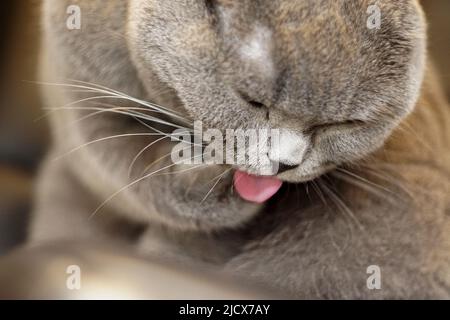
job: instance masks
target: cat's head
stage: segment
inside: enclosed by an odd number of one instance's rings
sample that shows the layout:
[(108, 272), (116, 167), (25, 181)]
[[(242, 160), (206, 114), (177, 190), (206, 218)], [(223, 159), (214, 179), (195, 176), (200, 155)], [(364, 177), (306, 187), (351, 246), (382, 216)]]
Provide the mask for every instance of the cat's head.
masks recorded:
[[(416, 101), (423, 73), (425, 54), (425, 27), (422, 13), (416, 1), (400, 1), (380, 0), (376, 1), (258, 0), (231, 1), (227, 0), (184, 0), (172, 1), (132, 0), (129, 33), (139, 69), (151, 68), (161, 80), (174, 89), (182, 104), (185, 112), (194, 120), (200, 120), (206, 128), (235, 129), (280, 128), (280, 142), (278, 159), (282, 169), (278, 176), (283, 180), (298, 182), (311, 179), (338, 165), (364, 157), (381, 146), (390, 133), (412, 109)], [(240, 169), (250, 172), (258, 171), (258, 162)]]
[[(416, 0), (370, 0), (348, 1), (322, 0), (150, 0), (108, 1), (108, 9), (104, 1), (80, 0), (83, 11), (83, 29), (79, 32), (65, 30), (65, 10), (60, 10), (62, 0), (47, 0), (47, 33), (56, 40), (55, 53), (62, 54), (61, 65), (67, 69), (66, 79), (77, 77), (151, 99), (170, 108), (176, 108), (191, 121), (200, 121), (205, 129), (279, 129), (278, 152), (271, 153), (273, 144), (262, 154), (279, 165), (277, 181), (301, 182), (313, 179), (337, 166), (363, 158), (378, 149), (415, 106), (422, 80), (425, 57), (425, 24), (422, 12)], [(200, 175), (167, 175), (150, 179), (144, 179), (122, 192), (135, 202), (142, 215), (149, 215), (151, 206), (157, 201), (159, 217), (173, 225), (214, 228), (240, 225), (254, 215), (260, 207), (241, 199), (231, 192), (232, 174), (228, 172), (210, 195), (211, 185), (228, 166), (211, 166), (201, 170)], [(97, 168), (110, 178), (112, 186), (131, 183), (126, 175), (129, 163), (148, 142), (121, 143), (114, 139), (115, 145), (101, 143), (86, 153), (98, 162)], [(97, 116), (76, 124), (83, 139), (90, 142), (100, 126)], [(258, 185), (259, 178), (245, 176), (245, 173), (258, 173), (263, 165), (259, 162), (233, 166), (247, 183)], [(106, 38), (104, 30), (124, 30), (127, 36)], [(165, 101), (155, 88), (175, 93)], [(134, 166), (145, 168), (148, 164), (142, 155)], [(274, 190), (277, 186), (263, 181), (259, 187)], [(112, 129), (113, 123), (105, 121), (103, 127)], [(141, 83), (147, 88), (141, 95)], [(149, 196), (149, 189), (156, 198)], [(132, 64), (128, 60), (131, 51)]]

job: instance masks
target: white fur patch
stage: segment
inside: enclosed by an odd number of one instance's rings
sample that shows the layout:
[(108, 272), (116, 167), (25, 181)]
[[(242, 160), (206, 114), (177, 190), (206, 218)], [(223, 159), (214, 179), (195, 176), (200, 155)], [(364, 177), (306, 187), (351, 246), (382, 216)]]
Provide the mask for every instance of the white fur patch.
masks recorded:
[(257, 26), (251, 34), (244, 40), (242, 45), (239, 50), (241, 57), (244, 61), (249, 61), (261, 71), (265, 76), (269, 76), (273, 75), (273, 62), (271, 54), (271, 47), (272, 35), (271, 31), (267, 28), (263, 26)]
[(296, 165), (300, 164), (303, 160), (306, 151), (308, 146), (308, 142), (306, 138), (302, 135), (295, 132), (291, 130), (281, 128), (279, 138), (276, 144), (272, 145), (270, 150), (269, 157), (272, 161), (281, 163), (289, 165)]

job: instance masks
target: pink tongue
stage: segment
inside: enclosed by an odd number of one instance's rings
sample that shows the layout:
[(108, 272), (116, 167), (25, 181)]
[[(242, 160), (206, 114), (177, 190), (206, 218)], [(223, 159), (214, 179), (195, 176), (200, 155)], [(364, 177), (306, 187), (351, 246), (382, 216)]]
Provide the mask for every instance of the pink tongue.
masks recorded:
[(236, 171), (234, 175), (234, 186), (239, 195), (244, 199), (251, 202), (259, 203), (263, 203), (268, 200), (274, 195), (278, 192), (282, 185), (282, 181), (274, 177), (254, 176), (241, 171)]

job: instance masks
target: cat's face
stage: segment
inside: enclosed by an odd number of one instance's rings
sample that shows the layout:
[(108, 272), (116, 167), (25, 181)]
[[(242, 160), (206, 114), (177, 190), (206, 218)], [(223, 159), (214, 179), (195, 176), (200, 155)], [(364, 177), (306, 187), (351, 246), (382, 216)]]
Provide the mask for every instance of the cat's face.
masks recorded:
[[(48, 49), (65, 79), (77, 79), (104, 85), (171, 108), (176, 108), (193, 121), (201, 121), (205, 129), (276, 129), (280, 132), (278, 153), (274, 160), (270, 149), (264, 155), (282, 165), (275, 181), (301, 182), (313, 179), (336, 166), (363, 158), (382, 145), (391, 132), (414, 107), (421, 83), (425, 57), (425, 28), (421, 10), (415, 0), (377, 0), (380, 26), (377, 30), (377, 11), (370, 7), (373, 1), (297, 0), (108, 0), (78, 0), (83, 10), (83, 26), (81, 31), (66, 30), (66, 7), (73, 1), (47, 0), (45, 4)], [(134, 181), (129, 176), (130, 163), (143, 171), (154, 161), (152, 157), (167, 154), (171, 145), (163, 143), (164, 148), (154, 146), (136, 157), (136, 153), (148, 144), (148, 140), (133, 137), (134, 144), (118, 139), (98, 144), (84, 153), (95, 170), (85, 178), (97, 189), (133, 184), (117, 194), (125, 195), (122, 210), (151, 220), (158, 219), (176, 226), (216, 228), (240, 225), (259, 212), (261, 206), (244, 200), (243, 191), (238, 198), (231, 187), (238, 185), (230, 170), (210, 194), (211, 184), (228, 166), (210, 166), (196, 170), (194, 175), (173, 173)], [(52, 123), (60, 131), (85, 143), (103, 137), (102, 129), (122, 135), (130, 122), (96, 117), (74, 122), (77, 130), (65, 131), (63, 123), (72, 119), (60, 117)], [(264, 172), (262, 163), (254, 162), (248, 165), (236, 166), (238, 174), (248, 182), (262, 181), (261, 177), (246, 177), (246, 173)], [(110, 37), (110, 31), (116, 34), (118, 30), (128, 34), (122, 37)], [(264, 191), (275, 188), (275, 184), (264, 185)], [(158, 89), (168, 89), (169, 94), (157, 93)], [(67, 94), (67, 104), (74, 100)], [(121, 106), (128, 107), (128, 101), (123, 101)]]
[[(297, 182), (309, 180), (338, 165), (364, 157), (380, 147), (391, 132), (412, 109), (416, 100), (422, 76), (424, 56), (425, 28), (420, 9), (415, 1), (376, 1), (380, 15), (370, 1), (260, 0), (229, 1), (225, 0), (179, 0), (175, 1), (133, 0), (130, 6), (130, 36), (138, 68), (151, 68), (159, 77), (176, 91), (186, 113), (194, 120), (201, 120), (206, 128), (230, 129), (280, 128), (279, 161), (283, 168), (278, 175), (282, 180)], [(257, 163), (240, 169), (253, 173), (260, 169)]]

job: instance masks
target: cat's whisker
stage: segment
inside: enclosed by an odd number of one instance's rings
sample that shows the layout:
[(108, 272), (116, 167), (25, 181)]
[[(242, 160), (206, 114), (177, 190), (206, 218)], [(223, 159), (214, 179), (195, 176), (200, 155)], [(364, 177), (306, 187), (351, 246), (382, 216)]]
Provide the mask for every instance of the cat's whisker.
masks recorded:
[[(396, 186), (403, 192), (411, 199), (415, 199), (417, 194), (415, 193), (419, 190), (423, 194), (430, 194), (430, 190), (426, 189), (421, 185), (416, 183), (412, 183), (407, 181), (399, 175), (392, 174), (394, 175), (383, 174), (385, 173), (378, 168), (382, 166), (374, 166), (370, 167), (366, 167), (366, 170), (369, 170), (371, 174), (390, 183), (395, 186)], [(384, 164), (383, 167), (387, 167), (387, 164)], [(393, 177), (398, 178), (393, 180)], [(412, 188), (414, 188), (414, 192)]]
[(137, 107), (139, 106), (121, 106), (109, 103), (103, 102), (98, 102), (92, 103), (94, 102), (88, 102), (88, 104), (91, 104), (98, 107), (99, 106), (101, 106), (111, 108), (122, 108), (126, 109), (135, 110), (146, 112), (156, 113), (157, 114), (161, 114), (161, 111), (157, 110), (150, 110), (147, 108), (141, 106)]
[[(406, 194), (409, 198), (413, 199), (414, 197), (413, 192), (407, 188), (406, 182), (399, 176), (395, 177), (398, 179), (393, 179), (391, 173), (390, 175), (385, 172), (380, 170), (380, 166), (376, 166), (372, 164), (365, 164), (361, 163), (360, 166), (364, 168), (364, 170), (373, 176), (389, 183), (398, 188)], [(382, 166), (386, 167), (394, 167), (397, 165), (389, 163), (387, 163)]]
[(65, 89), (61, 89), (71, 93), (98, 93), (98, 91), (90, 89), (74, 89), (69, 88)]
[(193, 174), (195, 174), (194, 177), (191, 178), (186, 188), (185, 189), (184, 196), (187, 197), (191, 194), (191, 190), (193, 187), (193, 186), (197, 184), (197, 181), (199, 177), (201, 172), (198, 171)]
[[(125, 115), (133, 117), (137, 117), (141, 119), (149, 121), (163, 125), (170, 126), (179, 129), (185, 129), (189, 130), (188, 128), (158, 118), (148, 115), (132, 110), (132, 108), (128, 108), (127, 110), (131, 110), (130, 112), (122, 111), (118, 109), (95, 107), (76, 107), (64, 106), (62, 107), (52, 108), (52, 112), (58, 111), (69, 110), (89, 110), (96, 111), (109, 112), (117, 114)], [(147, 111), (149, 110), (144, 110)]]
[(379, 189), (372, 187), (372, 185), (366, 183), (360, 180), (356, 179), (355, 179), (351, 176), (346, 175), (339, 172), (333, 172), (332, 175), (336, 178), (360, 188), (376, 196), (385, 200), (388, 199), (392, 202), (394, 202), (394, 201), (391, 196), (386, 194), (386, 193), (381, 192)]
[(175, 163), (166, 166), (162, 168), (156, 170), (139, 178), (123, 187), (114, 193), (110, 196), (90, 215), (89, 219), (91, 219), (104, 207), (112, 200), (118, 195), (127, 189), (143, 181), (144, 180), (149, 178), (155, 175), (155, 174), (171, 168), (172, 167), (178, 165)]
[(128, 168), (128, 176), (130, 179), (133, 169), (133, 168), (136, 162), (142, 154), (152, 147), (152, 146), (161, 141), (168, 138), (166, 137), (168, 136), (164, 136), (160, 138), (159, 138), (156, 140), (147, 145), (138, 152), (131, 162)]
[(365, 228), (357, 218), (353, 212), (341, 198), (332, 189), (327, 186), (325, 182), (321, 184), (322, 180), (319, 180), (319, 183), (324, 189), (335, 203), (337, 206), (341, 208), (342, 212), (347, 214), (350, 219), (353, 220), (360, 230), (361, 231), (365, 231)]
[[(155, 165), (158, 163), (173, 154), (170, 152), (165, 155), (155, 160), (148, 165), (147, 166), (143, 171), (144, 173), (150, 169)], [(181, 151), (187, 150), (191, 148), (191, 146), (184, 148)]]
[(337, 171), (341, 172), (356, 179), (361, 181), (362, 183), (367, 184), (384, 191), (388, 193), (393, 194), (393, 191), (385, 187), (367, 179), (353, 172), (347, 170), (343, 168), (338, 168)]
[(130, 177), (134, 166), (139, 157), (149, 149), (156, 144), (161, 141), (168, 138), (168, 136), (164, 136), (152, 142), (143, 148), (142, 149), (133, 159), (128, 169), (128, 177)]
[(325, 197), (324, 196), (322, 191), (319, 186), (315, 180), (312, 180), (311, 183), (313, 187), (314, 190), (319, 197), (323, 204), (328, 208), (329, 208), (329, 206), (327, 202)]
[(148, 136), (146, 137), (153, 136), (160, 136), (160, 134), (156, 133), (133, 133), (129, 134), (124, 134), (114, 135), (97, 139), (83, 144), (72, 149), (60, 155), (53, 159), (51, 160), (53, 161), (57, 161), (64, 157), (77, 151), (88, 146), (101, 142), (114, 139), (121, 138), (136, 137), (141, 136), (139, 137)]
[(49, 116), (53, 113), (58, 111), (59, 110), (64, 110), (67, 108), (69, 108), (74, 105), (84, 102), (92, 101), (92, 100), (104, 98), (115, 98), (112, 96), (93, 96), (95, 97), (84, 98), (67, 104), (60, 107), (50, 108), (42, 108), (45, 110), (52, 110), (35, 119), (34, 121), (39, 121)]
[[(311, 184), (307, 183), (306, 182), (305, 187), (306, 194), (310, 202), (312, 202), (312, 199), (310, 194), (309, 187), (309, 185)], [(300, 190), (298, 184), (296, 184), (297, 191), (299, 192)]]
[[(324, 199), (326, 207), (328, 210), (328, 214), (332, 212), (331, 207), (326, 200), (326, 199), (322, 192), (321, 186), (324, 186), (321, 182), (321, 178), (319, 176), (317, 184), (314, 180), (313, 186), (315, 186), (316, 194), (317, 192), (317, 188)], [(342, 248), (338, 249), (342, 252), (345, 252), (350, 244), (354, 236), (354, 232), (352, 223), (348, 223), (349, 233), (349, 240), (345, 246), (341, 249)], [(332, 198), (331, 200), (334, 205), (338, 207), (336, 208), (342, 213), (345, 220), (348, 221), (348, 215), (346, 215), (344, 209), (343, 211), (342, 207), (337, 204), (335, 199)], [(329, 188), (326, 189), (328, 190), (323, 190), (327, 193), (329, 193)], [(332, 238), (332, 242), (336, 242), (333, 240)], [(335, 246), (338, 247), (340, 246)]]
[(173, 164), (166, 166), (146, 175), (128, 184), (117, 191), (110, 196), (102, 203), (101, 203), (99, 207), (90, 215), (89, 220), (93, 218), (102, 208), (106, 206), (108, 202), (109, 202), (113, 199), (118, 195), (127, 189), (148, 178), (157, 173), (170, 168), (176, 165), (177, 164)]
[[(135, 117), (135, 120), (142, 124), (144, 126), (156, 132), (167, 135), (167, 133), (165, 133), (149, 125), (149, 124), (142, 121), (142, 117)], [(172, 141), (176, 141), (181, 142), (192, 145), (193, 146), (202, 146), (192, 142), (183, 140), (174, 135), (171, 134), (170, 136), (172, 139)], [(180, 127), (177, 129), (182, 129), (186, 130), (187, 133), (191, 133), (192, 131), (190, 128)]]
[[(73, 80), (68, 80), (70, 81), (86, 85), (95, 86), (100, 90), (102, 91), (103, 90), (107, 92), (113, 93), (118, 96), (125, 98), (129, 100), (148, 107), (152, 109), (157, 109), (163, 111), (163, 110), (167, 112), (169, 116), (170, 115), (174, 116), (179, 117), (184, 120), (188, 120), (186, 118), (182, 117), (182, 115), (178, 112), (169, 108), (153, 103), (148, 102), (140, 99), (129, 96), (129, 95), (114, 89), (109, 88), (105, 86), (93, 83), (77, 80), (71, 79)], [(96, 88), (94, 87), (90, 87), (91, 89)]]
[[(224, 172), (221, 173), (210, 180), (204, 185), (206, 185), (214, 181), (224, 174)], [(226, 172), (228, 172), (232, 170), (234, 168), (230, 168), (225, 171)]]
[[(187, 142), (183, 140), (181, 140), (176, 136), (171, 136), (171, 141), (176, 141), (184, 143), (190, 145), (187, 147), (182, 149), (182, 151), (192, 148), (192, 146), (196, 146), (197, 144), (191, 142)], [(172, 154), (171, 152), (167, 154), (154, 161), (145, 168), (143, 172), (145, 172), (149, 170), (152, 167), (159, 162), (163, 160), (167, 157)], [(141, 121), (140, 119), (135, 119), (139, 122), (146, 127), (156, 131), (157, 132), (162, 132), (150, 126), (146, 123)], [(187, 131), (188, 134), (191, 131)], [(190, 129), (185, 129), (188, 130)]]
[(176, 118), (189, 124), (189, 120), (184, 117), (177, 112), (168, 108), (155, 104), (135, 98), (115, 90), (99, 85), (88, 83), (82, 81), (76, 80), (71, 81), (79, 83), (84, 83), (97, 86), (98, 87), (90, 87), (85, 85), (69, 84), (60, 83), (42, 82), (36, 82), (37, 84), (61, 87), (67, 87), (71, 88), (92, 90), (99, 93), (103, 94), (107, 94), (116, 97), (116, 99), (121, 99), (130, 101), (147, 107), (153, 110), (158, 110), (167, 115)]
[(194, 170), (199, 168), (207, 166), (206, 164), (202, 164), (194, 167), (189, 168), (176, 171), (164, 173), (161, 173), (155, 176), (173, 175), (186, 173)]
[[(71, 122), (70, 122), (68, 126), (70, 126), (88, 119), (100, 114), (107, 113), (109, 112), (116, 113), (115, 111), (121, 111), (125, 113), (127, 110), (146, 111), (148, 110), (145, 110), (147, 109), (135, 107), (137, 108), (131, 107), (118, 107), (111, 105), (110, 104), (111, 108), (105, 108), (101, 110), (93, 112), (87, 115), (75, 120)], [(82, 108), (85, 110), (95, 110), (98, 108)], [(127, 115), (131, 116), (135, 116), (135, 114), (130, 113)]]
[[(407, 164), (401, 164), (385, 163), (381, 162), (377, 164), (365, 165), (365, 170), (368, 170), (369, 174), (386, 181), (397, 187), (411, 199), (417, 198), (415, 192), (419, 191), (423, 194), (430, 194), (430, 190), (417, 183), (413, 183), (408, 181), (400, 175), (395, 172), (396, 167), (403, 167)], [(389, 173), (385, 172), (389, 169)]]
[(427, 151), (433, 153), (433, 149), (431, 147), (417, 132), (419, 131), (417, 130), (415, 130), (411, 124), (409, 122), (405, 121), (403, 122), (401, 122), (397, 128), (404, 131), (409, 134), (413, 135), (417, 142), (421, 144)]
[[(195, 143), (190, 142), (187, 142), (184, 140), (179, 139), (177, 136), (171, 136), (171, 140), (180, 142), (190, 145), (187, 147), (182, 149), (182, 151), (187, 150), (190, 148), (192, 148), (194, 146), (198, 146), (203, 147), (203, 145), (199, 145)], [(144, 169), (144, 173), (154, 165), (160, 161), (161, 161), (170, 155), (172, 154), (170, 153), (169, 153), (164, 156), (156, 160), (149, 165)], [(157, 132), (162, 132), (157, 129), (150, 126), (146, 123), (141, 121), (140, 119), (135, 119), (139, 122), (146, 127)], [(191, 131), (187, 131), (188, 134)], [(185, 130), (191, 130), (189, 129), (185, 128), (187, 129)]]
[[(70, 81), (81, 84), (94, 86), (96, 86), (88, 90), (91, 92), (97, 91), (98, 93), (98, 89), (108, 90), (112, 92), (116, 93), (120, 95), (127, 95), (117, 90), (101, 85), (89, 82), (82, 81), (73, 79), (68, 79), (68, 81)], [(158, 95), (164, 94), (168, 92), (172, 92), (174, 90), (170, 88), (162, 88), (154, 91), (153, 90), (153, 94)], [(169, 111), (177, 112), (169, 108), (165, 108)]]
[(216, 177), (217, 181), (215, 183), (205, 196), (201, 201), (200, 204), (202, 204), (206, 201), (209, 196), (225, 175), (226, 174), (232, 169), (230, 168), (222, 173), (219, 177)]

